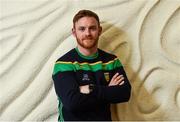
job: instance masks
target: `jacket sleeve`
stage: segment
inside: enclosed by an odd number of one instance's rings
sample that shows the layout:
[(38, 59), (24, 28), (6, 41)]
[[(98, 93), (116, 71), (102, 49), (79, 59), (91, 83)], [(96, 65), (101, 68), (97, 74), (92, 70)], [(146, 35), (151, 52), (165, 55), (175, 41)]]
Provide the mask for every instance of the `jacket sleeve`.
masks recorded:
[(80, 93), (79, 86), (77, 82), (73, 72), (71, 71), (67, 71), (65, 72), (59, 72), (55, 74), (52, 76), (54, 83), (56, 93), (61, 100), (63, 104), (64, 108), (70, 111), (85, 111), (93, 109), (100, 103), (98, 99), (96, 97), (94, 93), (86, 94), (84, 94)]
[(96, 94), (98, 99), (102, 99), (100, 100), (105, 101), (109, 103), (118, 103), (125, 102), (129, 101), (131, 93), (131, 87), (130, 83), (122, 66), (114, 70), (114, 74), (118, 72), (118, 73), (123, 75), (124, 77), (124, 83), (123, 85), (107, 86), (94, 86), (94, 91)]

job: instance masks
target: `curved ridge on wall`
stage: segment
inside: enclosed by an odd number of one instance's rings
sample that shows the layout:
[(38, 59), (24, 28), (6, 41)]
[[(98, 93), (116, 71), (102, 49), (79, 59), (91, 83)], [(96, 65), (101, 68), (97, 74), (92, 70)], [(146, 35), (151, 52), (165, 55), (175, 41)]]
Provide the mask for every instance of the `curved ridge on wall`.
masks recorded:
[(57, 120), (57, 100), (51, 76), (54, 63), (57, 58), (76, 46), (76, 42), (71, 34), (72, 18), (79, 9), (90, 9), (96, 12), (100, 17), (103, 28), (103, 32), (99, 42), (99, 47), (118, 56), (122, 62), (132, 85), (132, 95), (129, 103), (117, 104), (112, 106), (113, 120), (180, 120), (180, 51), (178, 51), (180, 47), (180, 38), (179, 34), (180, 30), (180, 1), (178, 0), (127, 0), (118, 0), (114, 1), (104, 0), (93, 0), (89, 1), (83, 0), (60, 0), (41, 0), (37, 1), (33, 0), (28, 0), (24, 1), (20, 0), (0, 0), (1, 9), (0, 22), (1, 20), (0, 33), (0, 121), (5, 120), (23, 120), (36, 121)]

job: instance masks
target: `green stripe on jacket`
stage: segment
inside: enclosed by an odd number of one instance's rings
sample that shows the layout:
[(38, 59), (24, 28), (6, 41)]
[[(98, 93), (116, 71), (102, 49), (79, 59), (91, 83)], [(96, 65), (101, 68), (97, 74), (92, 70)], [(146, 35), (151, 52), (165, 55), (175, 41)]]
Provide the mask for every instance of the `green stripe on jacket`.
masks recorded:
[(112, 70), (118, 67), (121, 67), (122, 65), (118, 58), (115, 59), (106, 63), (102, 63), (102, 61), (100, 61), (93, 63), (83, 62), (85, 63), (73, 62), (67, 62), (59, 61), (55, 63), (53, 74), (54, 76), (57, 72), (62, 71), (60, 72), (69, 71), (75, 71), (79, 70), (92, 71), (94, 72), (100, 70)]

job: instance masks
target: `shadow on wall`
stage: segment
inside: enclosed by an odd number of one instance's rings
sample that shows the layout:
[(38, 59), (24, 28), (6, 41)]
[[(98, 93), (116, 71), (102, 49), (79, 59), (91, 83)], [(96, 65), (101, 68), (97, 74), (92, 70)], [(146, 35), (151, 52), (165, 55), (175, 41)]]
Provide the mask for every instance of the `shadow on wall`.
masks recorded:
[[(133, 59), (132, 55), (137, 54), (133, 52), (133, 45), (132, 47), (133, 42), (130, 38), (126, 32), (115, 26), (106, 22), (102, 22), (103, 30), (101, 37), (99, 41), (99, 48), (100, 48), (108, 52), (115, 54), (121, 61), (123, 65), (129, 80), (132, 86), (131, 97), (129, 101), (130, 102), (116, 104), (112, 104), (111, 106), (112, 116), (113, 120), (117, 121), (118, 120), (162, 120), (162, 116), (164, 115), (163, 111), (160, 107), (160, 103), (155, 99), (154, 93), (159, 89), (157, 88), (153, 89), (152, 87), (153, 91), (148, 91), (145, 85), (145, 81), (151, 72), (157, 69), (152, 69), (152, 71), (146, 73), (150, 73), (144, 76), (144, 78), (140, 78), (139, 73), (141, 69), (141, 59), (137, 59)], [(136, 60), (140, 60), (137, 62), (140, 62), (138, 69), (135, 69), (136, 71), (133, 70), (131, 66), (136, 65), (132, 63), (138, 61)]]

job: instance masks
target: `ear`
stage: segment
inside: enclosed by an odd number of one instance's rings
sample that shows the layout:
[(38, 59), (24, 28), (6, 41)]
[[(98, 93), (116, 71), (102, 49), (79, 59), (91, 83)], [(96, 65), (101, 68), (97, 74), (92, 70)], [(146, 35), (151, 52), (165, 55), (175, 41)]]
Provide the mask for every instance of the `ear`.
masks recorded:
[(101, 35), (102, 31), (102, 27), (100, 25), (99, 27), (99, 37)]
[(75, 28), (72, 28), (72, 33), (75, 38), (76, 36)]

